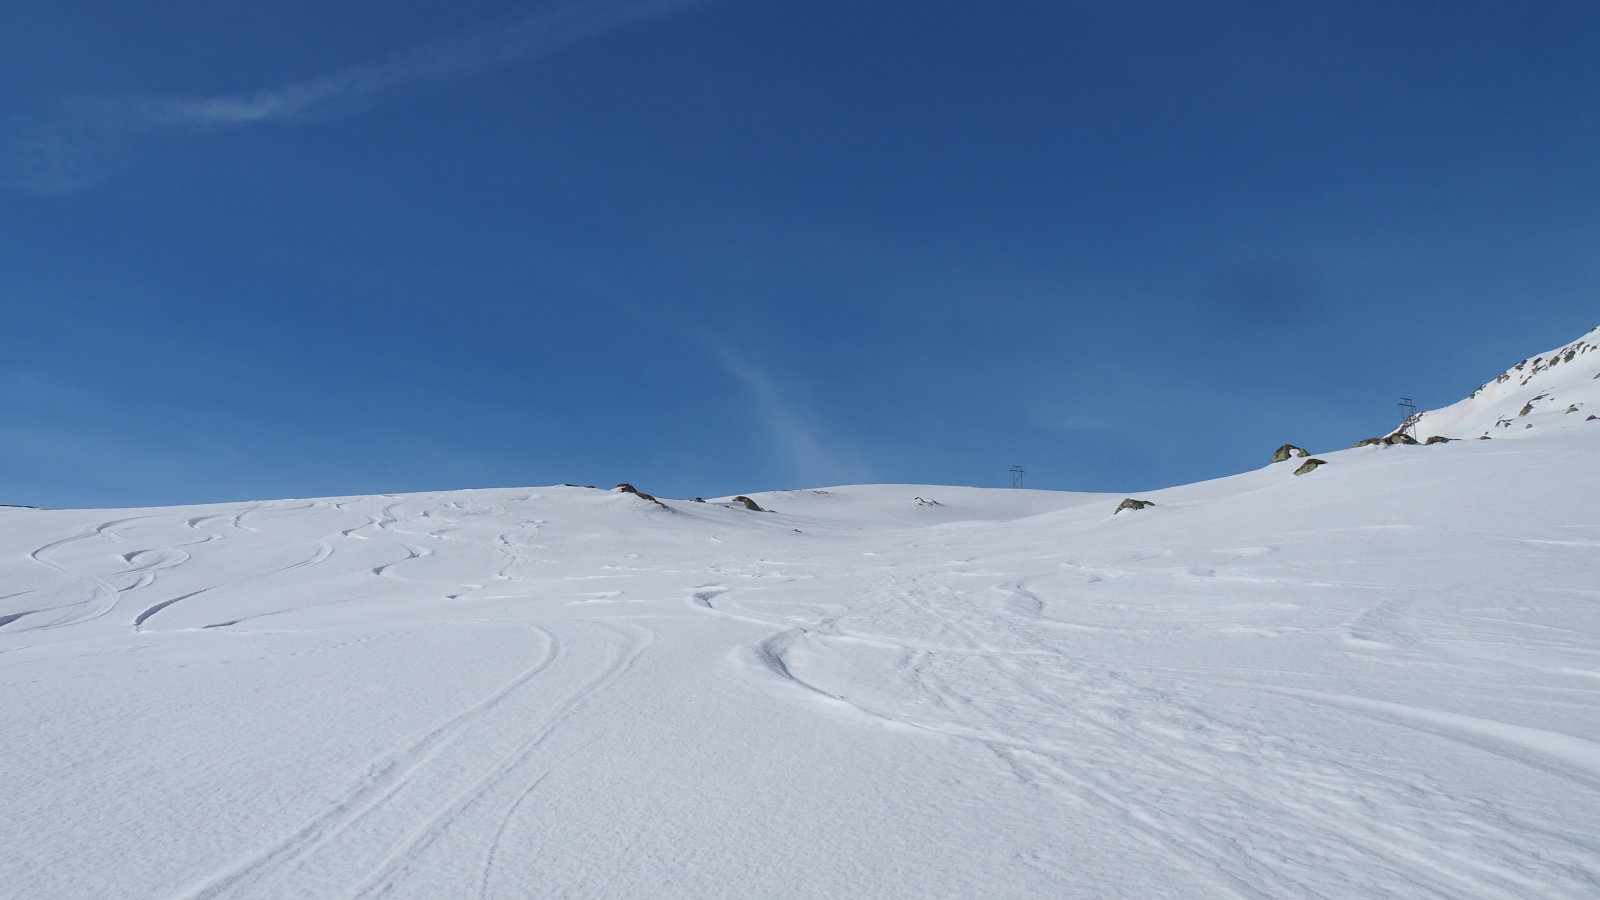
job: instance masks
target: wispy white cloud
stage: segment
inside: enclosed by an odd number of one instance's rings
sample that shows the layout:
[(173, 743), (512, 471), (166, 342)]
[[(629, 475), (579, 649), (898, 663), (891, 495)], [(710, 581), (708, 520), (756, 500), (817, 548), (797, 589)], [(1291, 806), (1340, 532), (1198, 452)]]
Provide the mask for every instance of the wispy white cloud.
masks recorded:
[(834, 435), (829, 435), (791, 399), (793, 393), (769, 372), (735, 350), (722, 339), (703, 333), (699, 338), (709, 348), (716, 363), (739, 384), (751, 403), (751, 410), (791, 476), (811, 486), (849, 483), (868, 480), (869, 470), (847, 443)]
[(68, 98), (47, 109), (0, 124), (0, 181), (14, 188), (39, 192), (69, 191), (89, 186), (131, 166), (143, 153), (164, 142), (252, 124), (303, 124), (345, 117), (375, 104), (397, 100), (409, 89), (439, 86), (541, 56), (634, 23), (707, 4), (713, 0), (570, 0), (566, 3), (461, 33), (430, 44), (403, 50), (379, 62), (357, 65), (304, 80), (243, 95), (206, 97), (128, 95)]

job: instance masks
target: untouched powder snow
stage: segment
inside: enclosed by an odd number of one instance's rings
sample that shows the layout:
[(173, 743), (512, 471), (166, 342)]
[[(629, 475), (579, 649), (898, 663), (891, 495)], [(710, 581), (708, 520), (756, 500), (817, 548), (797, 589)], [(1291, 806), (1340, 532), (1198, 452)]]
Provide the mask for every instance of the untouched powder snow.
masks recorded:
[(1600, 421), (1519, 441), (1473, 441), (1324, 453), (1325, 466), (1296, 478), (1297, 460), (1219, 480), (1136, 495), (1156, 506), (1112, 514), (1122, 496), (883, 484), (749, 495), (771, 512), (564, 486), (131, 510), (0, 510), (0, 809), (7, 811), (0, 895), (32, 898), (539, 897), (1600, 897)]

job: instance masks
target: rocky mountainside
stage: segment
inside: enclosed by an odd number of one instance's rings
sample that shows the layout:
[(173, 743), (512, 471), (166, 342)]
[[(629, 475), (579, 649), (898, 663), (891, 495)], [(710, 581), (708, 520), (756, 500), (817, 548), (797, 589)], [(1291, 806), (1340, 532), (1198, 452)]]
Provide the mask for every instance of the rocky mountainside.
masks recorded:
[(1449, 406), (1421, 413), (1406, 431), (1421, 441), (1435, 434), (1453, 438), (1482, 438), (1523, 437), (1581, 426), (1600, 428), (1600, 351), (1600, 326), (1570, 344), (1519, 362), (1490, 382), (1481, 386), (1467, 398)]

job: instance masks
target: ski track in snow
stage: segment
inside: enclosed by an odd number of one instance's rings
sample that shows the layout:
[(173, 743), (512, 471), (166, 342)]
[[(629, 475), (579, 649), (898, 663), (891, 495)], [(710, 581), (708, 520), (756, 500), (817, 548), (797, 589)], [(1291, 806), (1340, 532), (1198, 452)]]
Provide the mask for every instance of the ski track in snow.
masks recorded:
[[(1055, 809), (1062, 841), (1016, 837), (1012, 875), (1037, 890), (1085, 883), (1074, 836), (1141, 853), (1199, 897), (1586, 897), (1600, 894), (1600, 737), (1591, 726), (1600, 690), (1600, 642), (1592, 632), (1600, 594), (1564, 576), (1541, 594), (1465, 574), (1431, 590), (1461, 564), (1455, 545), (1518, 547), (1528, 573), (1553, 560), (1594, 577), (1600, 526), (1571, 521), (1509, 540), (1436, 526), (1237, 527), (1239, 534), (1154, 530), (1179, 504), (1077, 527), (1072, 509), (1038, 526), (944, 522), (867, 528), (678, 502), (667, 513), (622, 494), (554, 488), (536, 493), (492, 492), (257, 503), (231, 508), (157, 510), (59, 528), (16, 557), (16, 591), (1, 583), (0, 634), (12, 672), (41, 657), (64, 666), (113, 640), (218, 652), (254, 635), (283, 640), (339, 628), (353, 636), (314, 648), (345, 653), (399, 625), (431, 635), (527, 635), (526, 660), (470, 701), (353, 769), (321, 773), (320, 801), (189, 877), (172, 895), (190, 898), (412, 895), (448, 876), (452, 896), (514, 896), (529, 890), (528, 840), (561, 842), (560, 809), (537, 801), (633, 725), (628, 699), (681, 655), (691, 671), (724, 666), (732, 681), (707, 704), (751, 696), (830, 737), (885, 734), (953, 767), (944, 778), (978, 780), (989, 794)], [(1554, 819), (1539, 803), (1556, 787), (1584, 800)], [(1433, 753), (1483, 774), (1485, 787), (1434, 767)], [(1386, 553), (1432, 573), (1405, 583), (1407, 569), (1373, 562)], [(1271, 496), (1266, 478), (1226, 497)], [(951, 821), (926, 823), (934, 848)], [(1307, 554), (1313, 541), (1337, 541), (1334, 552)], [(587, 878), (584, 867), (547, 877)], [(1573, 734), (1550, 725), (1566, 714)], [(1122, 893), (1110, 874), (1098, 887)]]
[(216, 897), (251, 886), (250, 882), (296, 868), (303, 860), (336, 842), (340, 835), (381, 809), (384, 804), (419, 778), (418, 773), (461, 737), (476, 716), (492, 709), (509, 695), (527, 684), (560, 658), (563, 644), (546, 629), (533, 629), (543, 638), (544, 650), (528, 668), (487, 697), (436, 726), (394, 754), (374, 762), (358, 780), (327, 809), (263, 851), (253, 853), (239, 863), (180, 894), (192, 898)]
[[(1167, 690), (1141, 683), (1128, 673), (1069, 664), (1036, 635), (1047, 604), (1017, 580), (1002, 581), (988, 590), (1009, 600), (975, 615), (952, 606), (971, 606), (974, 592), (929, 587), (927, 575), (895, 579), (877, 590), (877, 602), (916, 610), (921, 621), (915, 635), (857, 634), (838, 626), (841, 615), (818, 617), (807, 627), (789, 627), (756, 646), (758, 666), (810, 693), (847, 704), (872, 717), (985, 745), (1027, 783), (1068, 793), (1078, 803), (1118, 808), (1124, 828), (1153, 848), (1188, 859), (1197, 877), (1218, 875), (1229, 892), (1242, 897), (1315, 896), (1331, 888), (1295, 876), (1294, 867), (1312, 870), (1342, 858), (1353, 867), (1379, 859), (1389, 872), (1421, 871), (1405, 887), (1419, 896), (1519, 897), (1563, 883), (1578, 897), (1600, 886), (1593, 867), (1597, 844), (1551, 833), (1536, 820), (1474, 806), (1414, 782), (1400, 781), (1307, 744), (1283, 741), (1191, 706)], [(1545, 732), (1373, 700), (1300, 691), (1296, 694), (1477, 746), (1493, 740), (1502, 755), (1518, 764), (1549, 768), (1540, 757), (1557, 756), (1569, 765), (1553, 770), (1594, 790), (1600, 745)], [(897, 650), (905, 692), (889, 698), (856, 699), (847, 686), (830, 687), (797, 658), (796, 647), (804, 641)], [(697, 608), (778, 627), (795, 616), (761, 616), (739, 607), (722, 585), (702, 585), (692, 596)], [(1485, 855), (1438, 861), (1441, 820), (1469, 836)], [(954, 657), (965, 669), (978, 662), (986, 669), (984, 698), (963, 691), (940, 667)], [(1216, 824), (1254, 820), (1244, 835), (1197, 822), (1193, 809), (1223, 808)], [(1573, 860), (1550, 871), (1529, 871), (1524, 861), (1561, 855)], [(1170, 812), (1172, 794), (1187, 784), (1198, 801)], [(1127, 773), (1131, 767), (1156, 778), (1150, 796)], [(1017, 609), (1031, 622), (988, 635), (978, 629), (1013, 624)], [(1284, 865), (1285, 848), (1296, 847), (1306, 858)]]

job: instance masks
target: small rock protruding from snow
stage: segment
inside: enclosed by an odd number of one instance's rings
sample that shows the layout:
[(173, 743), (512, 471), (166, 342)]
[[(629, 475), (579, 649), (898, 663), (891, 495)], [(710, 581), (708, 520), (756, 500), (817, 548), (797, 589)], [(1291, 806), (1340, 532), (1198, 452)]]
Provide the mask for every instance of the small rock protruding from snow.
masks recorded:
[(637, 490), (633, 485), (626, 483), (620, 483), (613, 490), (617, 492), (633, 494), (639, 498), (653, 503), (664, 508), (667, 506), (654, 496)]
[(939, 506), (943, 505), (936, 500), (919, 496), (914, 498), (914, 502), (918, 505), (923, 506)]
[(743, 504), (747, 509), (754, 511), (766, 511), (752, 499), (746, 496), (740, 495), (732, 498), (732, 502)]
[(1303, 458), (1310, 456), (1309, 451), (1296, 445), (1286, 443), (1278, 448), (1273, 454), (1271, 462), (1276, 463), (1289, 460), (1291, 456)]
[(1310, 458), (1303, 463), (1292, 473), (1296, 476), (1307, 474), (1314, 471), (1319, 467), (1326, 464), (1325, 460)]
[(1132, 498), (1127, 498), (1122, 501), (1114, 512), (1114, 515), (1119, 513), (1125, 509), (1132, 510), (1139, 510), (1156, 505), (1151, 501), (1143, 500)]

